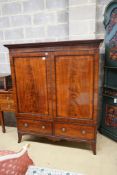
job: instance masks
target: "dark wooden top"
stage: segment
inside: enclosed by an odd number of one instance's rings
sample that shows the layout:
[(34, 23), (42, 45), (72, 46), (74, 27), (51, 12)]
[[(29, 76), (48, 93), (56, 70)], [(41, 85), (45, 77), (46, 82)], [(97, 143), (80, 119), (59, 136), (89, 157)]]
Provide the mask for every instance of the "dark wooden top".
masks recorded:
[(16, 44), (14, 44), (4, 45), (4, 46), (10, 49), (15, 48), (26, 48), (31, 47), (29, 48), (38, 47), (47, 47), (62, 46), (74, 46), (79, 44), (84, 45), (90, 44), (89, 45), (95, 44), (99, 45), (103, 40), (104, 39), (94, 39), (92, 40), (82, 40), (68, 41), (64, 41), (50, 42), (35, 43)]

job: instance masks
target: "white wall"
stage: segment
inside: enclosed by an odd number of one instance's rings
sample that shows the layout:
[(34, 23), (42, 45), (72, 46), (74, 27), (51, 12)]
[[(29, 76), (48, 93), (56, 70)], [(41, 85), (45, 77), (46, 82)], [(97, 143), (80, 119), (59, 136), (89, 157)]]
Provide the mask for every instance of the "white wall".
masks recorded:
[(0, 73), (4, 72), (6, 73), (10, 72), (9, 60), (8, 53), (7, 49), (3, 47), (3, 44), (17, 43), (38, 42), (64, 40), (74, 40), (85, 39), (104, 38), (103, 16), (103, 12), (105, 7), (110, 0), (0, 0)]
[(69, 0), (69, 38), (73, 40), (84, 39), (93, 39), (95, 38), (96, 26), (96, 0)]
[(6, 72), (10, 72), (9, 60), (8, 55), (8, 51), (3, 46), (3, 44), (16, 43), (38, 42), (50, 41), (63, 40), (67, 40), (69, 39), (68, 34), (69, 29), (68, 26), (68, 0), (0, 0), (0, 53), (0, 73)]

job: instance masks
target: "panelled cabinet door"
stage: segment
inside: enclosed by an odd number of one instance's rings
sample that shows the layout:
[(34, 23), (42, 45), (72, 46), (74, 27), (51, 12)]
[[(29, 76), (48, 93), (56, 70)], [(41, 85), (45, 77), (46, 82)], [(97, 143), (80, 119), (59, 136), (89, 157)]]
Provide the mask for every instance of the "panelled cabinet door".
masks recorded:
[(50, 74), (49, 57), (44, 54), (45, 53), (35, 54), (21, 54), (21, 52), (19, 57), (18, 55), (13, 57), (13, 69), (15, 77), (14, 83), (17, 96), (16, 102), (17, 106), (17, 113), (25, 113), (39, 114), (43, 116), (52, 117), (51, 97), (50, 88)]
[[(56, 102), (55, 109), (56, 113), (55, 115), (56, 119), (64, 118), (69, 120), (70, 119), (76, 119), (74, 120), (81, 119), (93, 119), (94, 115), (93, 111), (95, 110), (94, 108), (97, 102), (94, 102), (94, 96), (95, 92), (94, 82), (96, 81), (95, 76), (97, 70), (94, 68), (95, 60), (95, 54), (90, 51), (83, 51), (75, 52), (68, 52), (64, 53), (56, 52), (54, 57), (55, 61), (55, 76), (56, 74), (55, 81), (55, 94)], [(98, 97), (96, 96), (95, 96), (96, 99)], [(97, 65), (98, 67), (98, 62)]]

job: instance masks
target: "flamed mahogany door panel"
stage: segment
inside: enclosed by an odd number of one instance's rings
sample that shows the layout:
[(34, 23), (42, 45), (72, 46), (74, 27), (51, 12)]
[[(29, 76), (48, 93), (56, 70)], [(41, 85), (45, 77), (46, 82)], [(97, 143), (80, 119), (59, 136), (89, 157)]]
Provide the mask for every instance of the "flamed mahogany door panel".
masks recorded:
[(60, 55), (61, 54), (55, 56), (55, 62), (56, 82), (55, 84), (56, 88), (56, 99), (57, 103), (56, 108), (56, 117), (58, 118), (75, 119), (92, 119), (93, 115), (93, 94), (94, 86), (93, 88), (94, 80), (94, 56), (92, 55), (79, 55), (75, 53), (76, 54), (66, 55), (68, 54)]
[(48, 60), (46, 57), (38, 56), (25, 56), (21, 57), (14, 58), (15, 77), (15, 81), (17, 94), (17, 103), (18, 113), (32, 113), (36, 114), (47, 115), (51, 114), (51, 111), (48, 98), (50, 98), (50, 97), (49, 83), (48, 85), (49, 80), (48, 73), (49, 75), (48, 64)]

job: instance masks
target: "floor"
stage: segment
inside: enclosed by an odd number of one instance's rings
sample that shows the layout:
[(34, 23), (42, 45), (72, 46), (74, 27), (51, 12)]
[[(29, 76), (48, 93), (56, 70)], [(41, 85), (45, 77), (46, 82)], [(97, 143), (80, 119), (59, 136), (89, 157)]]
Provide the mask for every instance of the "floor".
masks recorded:
[(17, 142), (17, 132), (16, 128), (12, 127), (6, 127), (6, 132), (4, 135), (1, 131), (1, 126), (0, 129), (0, 149), (6, 149), (18, 151), (22, 148), (22, 146), (26, 144), (26, 143), (30, 143), (29, 153), (30, 157), (34, 160), (35, 165), (42, 167), (46, 167), (64, 170), (68, 170), (70, 171), (82, 173), (84, 175), (117, 175), (117, 143), (98, 133), (97, 140), (97, 156), (93, 155), (88, 145), (79, 143), (74, 143), (63, 141), (54, 143), (45, 139), (41, 139), (37, 137), (25, 136), (23, 138), (21, 143), (19, 145)]

